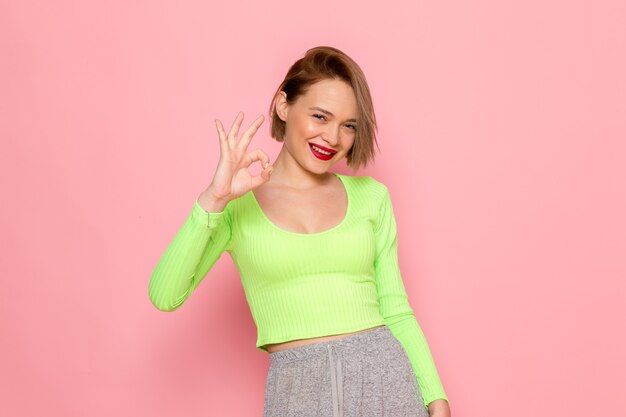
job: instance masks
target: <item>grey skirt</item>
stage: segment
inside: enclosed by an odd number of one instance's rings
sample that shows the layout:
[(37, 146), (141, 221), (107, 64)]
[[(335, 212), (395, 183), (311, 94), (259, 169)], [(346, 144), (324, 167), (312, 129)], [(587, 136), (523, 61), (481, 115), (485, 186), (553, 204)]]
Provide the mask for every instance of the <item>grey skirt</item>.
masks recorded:
[(270, 364), (266, 381), (264, 409), (264, 417), (406, 417), (428, 417), (412, 366), (403, 347), (386, 325), (326, 342), (320, 342), (276, 352), (270, 353)]

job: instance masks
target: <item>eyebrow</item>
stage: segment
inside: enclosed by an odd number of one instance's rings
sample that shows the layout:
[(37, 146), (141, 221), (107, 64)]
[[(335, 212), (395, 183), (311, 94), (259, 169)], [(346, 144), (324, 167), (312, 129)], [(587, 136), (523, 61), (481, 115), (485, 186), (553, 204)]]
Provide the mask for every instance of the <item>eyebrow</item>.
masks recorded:
[[(333, 113), (332, 113), (329, 111), (319, 107), (310, 107), (309, 110), (316, 110), (326, 114), (332, 117), (334, 117)], [(350, 119), (346, 121), (348, 122), (352, 122), (356, 123), (358, 121), (355, 119)]]

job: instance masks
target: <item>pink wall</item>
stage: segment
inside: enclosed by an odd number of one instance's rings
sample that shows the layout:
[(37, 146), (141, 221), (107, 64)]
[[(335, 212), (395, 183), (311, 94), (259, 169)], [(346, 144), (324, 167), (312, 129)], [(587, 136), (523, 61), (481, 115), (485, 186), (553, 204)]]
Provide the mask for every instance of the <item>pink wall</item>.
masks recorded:
[[(360, 172), (389, 184), (399, 226), (401, 268), (414, 310), (427, 335), (455, 416), (624, 415), (626, 256), (626, 5), (623, 1), (576, 2), (560, 1), (385, 2), (371, 7), (361, 1), (241, 2), (112, 1), (106, 2), (8, 0), (0, 4), (0, 122), (2, 182), (2, 254), (0, 261), (0, 416), (261, 416), (267, 355), (254, 347), (255, 331), (233, 263), (226, 254), (188, 302), (174, 314), (161, 313), (152, 306), (147, 295), (150, 272), (191, 209), (195, 197), (209, 184), (219, 155), (213, 118), (230, 121), (241, 108), (249, 120), (268, 109), (270, 96), (291, 63), (313, 45), (330, 44), (346, 51), (361, 64), (370, 82), (380, 125), (380, 153), (376, 165)], [(252, 142), (275, 157), (278, 149), (265, 127)]]

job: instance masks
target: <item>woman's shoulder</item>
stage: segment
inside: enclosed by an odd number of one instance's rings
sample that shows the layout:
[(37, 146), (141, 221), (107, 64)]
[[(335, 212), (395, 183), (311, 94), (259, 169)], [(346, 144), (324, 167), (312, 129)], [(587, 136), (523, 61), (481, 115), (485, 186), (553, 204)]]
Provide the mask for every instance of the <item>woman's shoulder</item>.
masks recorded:
[(338, 174), (346, 181), (347, 181), (353, 190), (360, 193), (371, 193), (377, 195), (383, 195), (388, 192), (387, 186), (382, 182), (371, 176), (367, 175), (350, 175)]

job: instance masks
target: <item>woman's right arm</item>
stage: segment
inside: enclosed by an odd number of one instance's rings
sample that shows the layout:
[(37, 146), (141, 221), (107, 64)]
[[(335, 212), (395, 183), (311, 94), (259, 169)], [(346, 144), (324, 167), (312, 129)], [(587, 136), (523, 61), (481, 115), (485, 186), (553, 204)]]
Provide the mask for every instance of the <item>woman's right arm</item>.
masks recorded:
[(154, 306), (162, 311), (175, 311), (190, 296), (227, 247), (232, 237), (232, 220), (228, 211), (208, 212), (199, 205), (200, 197), (195, 202), (191, 212), (159, 260), (153, 271), (149, 285), (149, 297)]
[[(172, 311), (178, 308), (191, 294), (203, 279), (231, 241), (233, 224), (228, 203), (268, 180), (273, 167), (269, 163), (269, 157), (260, 149), (248, 152), (247, 147), (252, 137), (264, 120), (263, 116), (258, 117), (241, 137), (236, 138), (243, 119), (243, 113), (239, 113), (227, 135), (221, 123), (216, 119), (216, 125), (220, 140), (220, 159), (213, 179), (209, 187), (196, 199), (192, 211), (167, 248), (153, 271), (149, 285), (149, 297), (154, 306), (163, 311)], [(256, 161), (263, 163), (264, 168), (259, 174), (252, 176), (247, 168)]]

